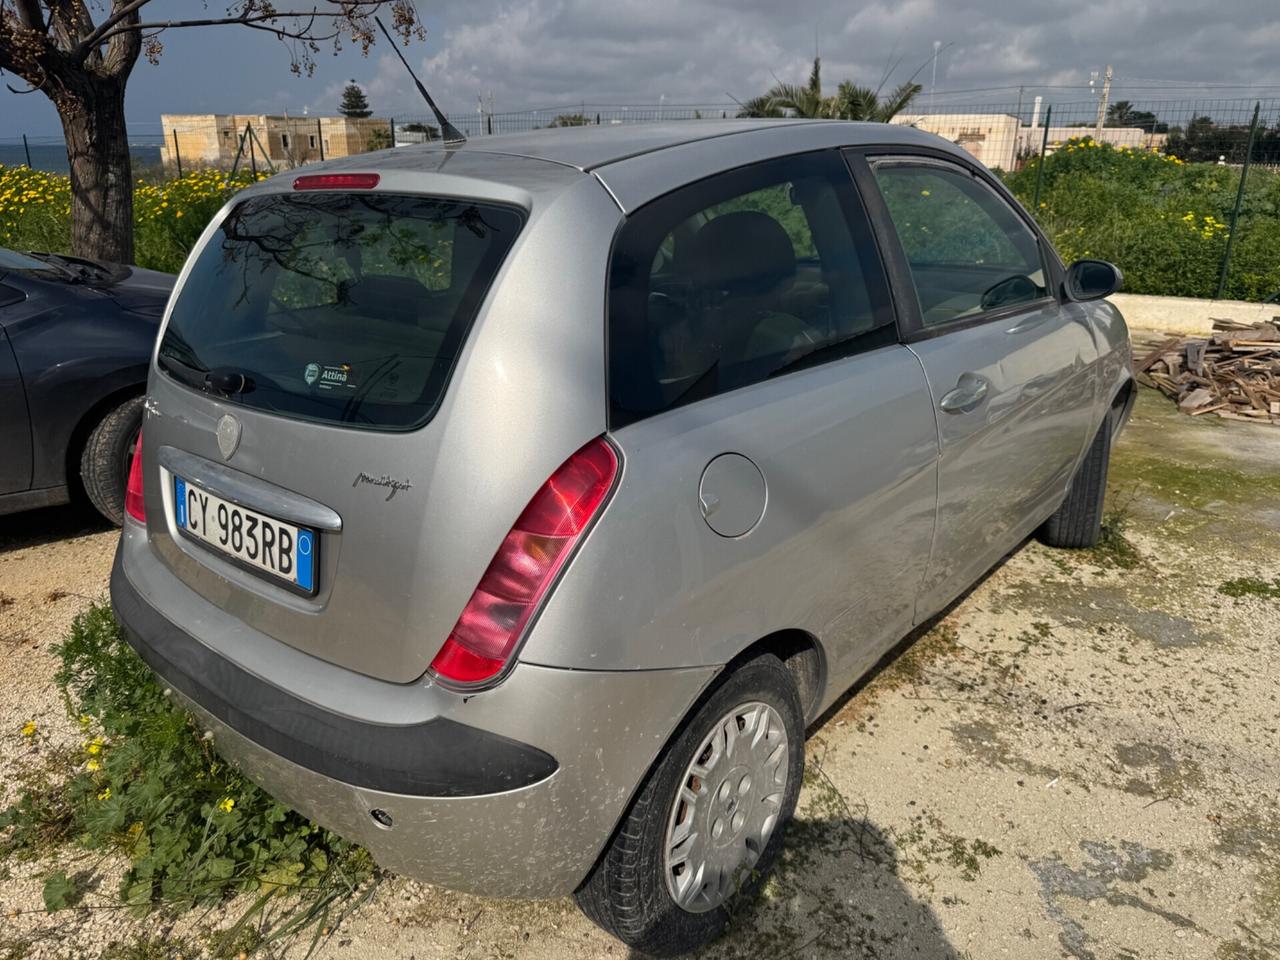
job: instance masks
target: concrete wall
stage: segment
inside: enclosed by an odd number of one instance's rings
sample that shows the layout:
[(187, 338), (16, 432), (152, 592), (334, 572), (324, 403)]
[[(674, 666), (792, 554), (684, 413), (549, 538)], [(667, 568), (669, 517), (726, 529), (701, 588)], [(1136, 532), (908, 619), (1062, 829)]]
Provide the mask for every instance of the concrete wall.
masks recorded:
[(1189, 334), (1208, 334), (1212, 332), (1213, 319), (1229, 319), (1246, 323), (1269, 321), (1280, 315), (1280, 304), (1262, 304), (1230, 300), (1216, 300), (1117, 293), (1108, 299), (1121, 311), (1130, 327), (1136, 329)]

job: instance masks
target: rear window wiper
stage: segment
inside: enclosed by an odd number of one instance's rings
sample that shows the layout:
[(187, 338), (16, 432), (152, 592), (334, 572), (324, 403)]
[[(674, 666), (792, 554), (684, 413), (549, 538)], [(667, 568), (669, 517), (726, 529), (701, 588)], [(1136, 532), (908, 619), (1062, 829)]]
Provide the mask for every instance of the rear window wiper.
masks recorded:
[(189, 363), (174, 356), (165, 349), (171, 345), (165, 344), (158, 355), (157, 360), (159, 366), (181, 382), (200, 389), (205, 389), (206, 381), (209, 371), (204, 367)]

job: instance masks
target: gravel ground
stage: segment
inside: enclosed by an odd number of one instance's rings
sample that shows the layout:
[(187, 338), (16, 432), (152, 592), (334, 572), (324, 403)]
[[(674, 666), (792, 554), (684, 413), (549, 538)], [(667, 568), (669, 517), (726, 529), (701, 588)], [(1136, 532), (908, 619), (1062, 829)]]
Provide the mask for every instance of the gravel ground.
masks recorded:
[[(1117, 566), (1115, 551), (1057, 552), (1030, 543), (1013, 555), (928, 632), (907, 646), (811, 730), (805, 787), (783, 867), (761, 901), (706, 956), (842, 957), (1199, 958), (1266, 960), (1280, 956), (1280, 600), (1221, 594), (1222, 582), (1241, 576), (1280, 577), (1280, 429), (1186, 418), (1146, 391), (1115, 453), (1108, 506), (1125, 514), (1136, 566)], [(62, 509), (0, 519), (0, 802), (12, 800), (20, 777), (78, 738), (52, 683), (50, 648), (79, 609), (105, 592), (115, 535)], [(318, 955), (329, 958), (624, 957), (628, 951), (595, 930), (568, 902), (486, 902), (392, 877), (331, 935)], [(245, 903), (176, 918), (134, 918), (110, 906), (119, 865), (107, 859), (91, 906), (48, 916), (41, 908), (40, 881), (55, 862), (0, 864), (0, 957), (162, 957), (198, 954), (201, 928), (232, 923)], [(60, 853), (56, 863), (83, 870), (84, 851)], [(34, 718), (39, 735), (23, 738), (20, 728)]]

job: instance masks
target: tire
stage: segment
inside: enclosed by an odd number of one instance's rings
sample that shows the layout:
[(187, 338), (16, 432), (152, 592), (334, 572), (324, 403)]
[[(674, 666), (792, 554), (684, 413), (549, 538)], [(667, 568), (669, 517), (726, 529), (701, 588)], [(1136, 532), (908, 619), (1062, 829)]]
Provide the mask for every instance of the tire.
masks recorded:
[(1037, 537), (1048, 546), (1064, 548), (1087, 548), (1096, 545), (1100, 536), (1112, 434), (1113, 416), (1109, 413), (1102, 423), (1085, 458), (1079, 467), (1063, 503), (1037, 532)]
[(123, 523), (125, 490), (134, 448), (142, 422), (144, 397), (139, 396), (127, 400), (109, 411), (95, 427), (88, 437), (81, 455), (80, 466), (81, 483), (90, 502), (99, 513), (117, 527)]
[[(574, 896), (587, 918), (637, 951), (654, 956), (674, 956), (705, 945), (720, 935), (731, 915), (755, 896), (777, 861), (782, 845), (784, 828), (794, 812), (803, 773), (804, 726), (799, 695), (791, 675), (779, 659), (769, 654), (745, 663), (730, 674), (686, 721), (648, 776), (594, 869)], [(709, 864), (706, 873), (696, 872), (697, 855), (684, 864), (666, 862), (668, 833), (687, 821), (690, 833), (674, 846), (690, 853), (731, 851), (725, 862), (747, 857), (752, 839), (759, 858), (719, 873)], [(668, 869), (674, 877), (687, 877), (687, 909), (673, 898)], [(768, 735), (742, 738), (726, 747), (729, 730), (758, 729), (766, 719)], [(720, 836), (715, 829), (731, 832), (728, 844), (697, 847), (699, 837)], [(701, 787), (692, 806), (679, 796), (685, 783)], [(689, 768), (699, 757), (707, 764), (704, 781)], [(742, 772), (762, 774), (743, 787)], [(775, 757), (780, 741), (786, 745), (786, 758)], [(723, 882), (702, 881), (703, 876), (723, 878)]]

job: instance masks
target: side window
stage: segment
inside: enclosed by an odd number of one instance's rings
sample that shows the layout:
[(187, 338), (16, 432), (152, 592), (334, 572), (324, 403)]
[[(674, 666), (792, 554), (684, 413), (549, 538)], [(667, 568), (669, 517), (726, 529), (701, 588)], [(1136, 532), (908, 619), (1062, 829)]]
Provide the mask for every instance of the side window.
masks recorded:
[(1046, 276), (1036, 237), (1004, 199), (964, 170), (950, 166), (902, 161), (880, 161), (874, 165), (875, 175), (908, 262), (925, 327), (932, 327), (992, 310), (1037, 300), (1048, 295)]
[(615, 244), (610, 273), (609, 344), (611, 423), (615, 428), (672, 408), (897, 340), (884, 278), (869, 230), (844, 163), (835, 152), (790, 157), (732, 171), (676, 190), (632, 214)]

